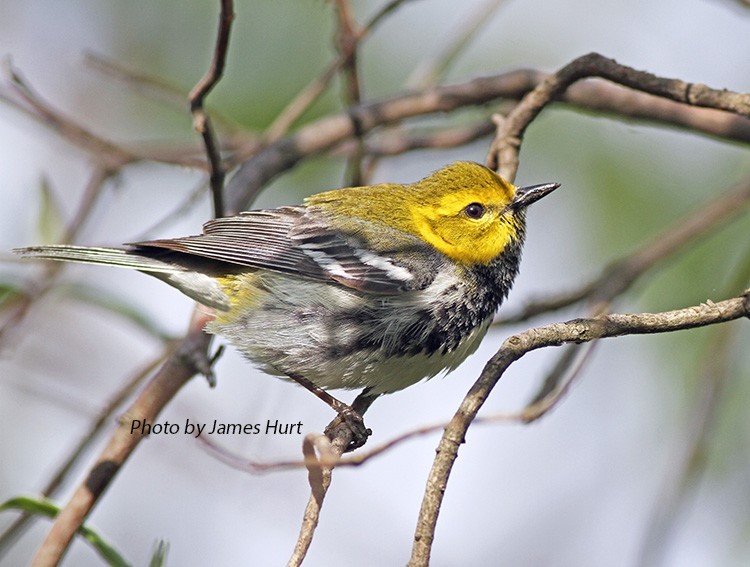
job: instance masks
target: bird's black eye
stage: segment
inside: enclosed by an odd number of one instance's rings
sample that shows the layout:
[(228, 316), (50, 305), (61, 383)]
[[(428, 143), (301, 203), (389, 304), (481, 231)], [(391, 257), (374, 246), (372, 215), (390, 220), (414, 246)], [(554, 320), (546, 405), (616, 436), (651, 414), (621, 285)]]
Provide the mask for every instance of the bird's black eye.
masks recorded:
[(479, 203), (471, 203), (465, 207), (464, 211), (467, 217), (473, 219), (479, 219), (483, 217), (486, 211), (485, 207)]

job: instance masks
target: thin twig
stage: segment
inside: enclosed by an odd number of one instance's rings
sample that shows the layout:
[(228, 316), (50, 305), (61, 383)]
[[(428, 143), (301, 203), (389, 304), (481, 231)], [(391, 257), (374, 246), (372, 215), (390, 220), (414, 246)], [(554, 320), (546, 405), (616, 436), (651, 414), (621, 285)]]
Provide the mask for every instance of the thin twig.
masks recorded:
[[(253, 474), (261, 474), (306, 468), (317, 468), (321, 469), (360, 466), (371, 459), (384, 453), (408, 440), (433, 433), (442, 430), (447, 426), (447, 422), (442, 422), (437, 424), (416, 428), (397, 436), (390, 440), (365, 450), (360, 450), (345, 457), (329, 449), (321, 450), (319, 443), (320, 439), (328, 439), (324, 436), (311, 434), (310, 439), (304, 441), (303, 460), (298, 459), (267, 462), (250, 459), (230, 452), (202, 436), (198, 438), (211, 452), (217, 459), (235, 469)], [(523, 422), (523, 413), (489, 416), (476, 421), (481, 423), (504, 421)], [(308, 450), (311, 446), (319, 450), (320, 456)]]
[[(135, 391), (141, 384), (171, 353), (174, 345), (167, 345), (164, 351), (137, 372), (120, 388), (99, 413), (87, 431), (69, 453), (67, 458), (59, 467), (41, 491), (41, 497), (54, 497), (63, 483), (65, 482), (74, 466), (78, 464), (83, 454), (89, 450), (92, 444), (110, 422), (114, 413)], [(0, 536), (0, 558), (7, 552), (12, 544), (23, 532), (33, 517), (27, 513), (22, 513)]]
[(750, 289), (743, 296), (715, 303), (711, 302), (683, 309), (655, 314), (617, 315), (608, 315), (596, 318), (578, 319), (531, 329), (509, 337), (486, 365), (480, 376), (466, 395), (444, 433), (439, 444), (422, 503), (409, 565), (413, 567), (428, 565), (438, 515), (450, 473), (468, 428), (496, 384), (510, 365), (527, 353), (540, 348), (568, 343), (579, 343), (624, 335), (669, 332), (721, 323), (745, 317), (750, 319)]
[(485, 26), (492, 21), (492, 15), (508, 0), (488, 0), (477, 9), (466, 22), (457, 25), (462, 26), (458, 33), (443, 46), (438, 54), (415, 69), (406, 83), (412, 89), (422, 89), (435, 86), (461, 53), (466, 49)]
[[(344, 91), (342, 96), (345, 107), (352, 107), (361, 104), (361, 89), (360, 80), (357, 68), (357, 51), (361, 34), (357, 28), (349, 0), (336, 0), (336, 10), (338, 17), (338, 24), (336, 36), (336, 47), (343, 62), (341, 73), (343, 77)], [(362, 171), (362, 160), (364, 156), (364, 140), (363, 133), (359, 132), (355, 125), (355, 138), (356, 148), (348, 158), (346, 168), (346, 184), (350, 186), (359, 186), (363, 184)]]
[[(19, 330), (21, 324), (30, 311), (35, 302), (45, 295), (53, 286), (55, 279), (65, 265), (61, 263), (48, 262), (44, 264), (43, 271), (32, 284), (27, 282), (27, 292), (15, 302), (10, 313), (0, 328), (0, 352), (6, 349), (12, 340), (13, 334)], [(64, 244), (73, 242), (89, 216), (108, 179), (115, 174), (115, 170), (111, 170), (108, 166), (96, 166), (86, 186), (83, 195), (76, 211), (71, 219), (67, 224), (58, 242)]]
[[(419, 129), (413, 130), (406, 128), (392, 128), (369, 137), (365, 142), (365, 154), (373, 158), (400, 155), (417, 149), (443, 149), (459, 147), (491, 134), (494, 129), (492, 122), (488, 117), (472, 124), (467, 125), (463, 124), (445, 128)], [(331, 150), (330, 155), (349, 155), (355, 151), (355, 146), (353, 141), (348, 140)]]
[[(318, 98), (326, 89), (332, 80), (346, 63), (346, 53), (340, 53), (338, 57), (328, 65), (320, 75), (314, 79), (296, 95), (294, 99), (281, 111), (266, 131), (263, 137), (266, 143), (273, 143), (286, 134), (291, 127)], [(360, 42), (367, 37), (384, 18), (395, 11), (400, 5), (412, 0), (393, 0), (376, 13), (358, 32), (356, 40)]]
[[(325, 444), (324, 449), (321, 453), (321, 463), (305, 463), (308, 468), (311, 487), (311, 493), (303, 517), (298, 538), (288, 564), (289, 567), (298, 567), (304, 559), (315, 534), (324, 500), (331, 483), (334, 464), (349, 447), (353, 438), (353, 433), (347, 424), (336, 417), (326, 429), (330, 438), (330, 444)], [(369, 397), (362, 393), (353, 401), (352, 408), (358, 415), (363, 416), (376, 397)], [(310, 452), (309, 446), (304, 457), (309, 458)]]
[[(324, 436), (312, 434), (303, 441), (303, 459), (286, 460), (269, 462), (256, 460), (232, 453), (202, 436), (198, 438), (218, 460), (237, 470), (253, 474), (262, 474), (317, 467), (358, 467), (402, 444), (410, 440), (445, 430), (449, 423), (444, 421), (439, 423), (414, 428), (366, 450), (362, 449), (345, 457), (338, 455), (326, 448), (322, 451), (319, 443), (320, 439), (328, 439)], [(511, 424), (528, 424), (530, 416), (526, 408), (519, 411), (508, 413), (499, 413), (477, 416), (471, 425), (482, 425), (502, 423)], [(312, 453), (304, 447), (315, 447), (321, 456)]]
[[(586, 296), (589, 304), (588, 310), (591, 317), (610, 313), (614, 299), (631, 287), (633, 283), (654, 266), (683, 249), (697, 238), (725, 225), (742, 212), (750, 203), (750, 177), (733, 187), (718, 199), (714, 199), (708, 204), (703, 205), (636, 252), (605, 270), (600, 278), (594, 282)], [(531, 419), (537, 419), (560, 402), (578, 376), (581, 366), (569, 373), (569, 368), (577, 358), (581, 345), (566, 345), (566, 349), (546, 378), (542, 386), (529, 403), (527, 410)], [(594, 343), (589, 343), (583, 357), (588, 357)]]
[(156, 77), (127, 67), (120, 63), (111, 60), (101, 55), (91, 52), (85, 52), (83, 56), (84, 65), (110, 79), (116, 80), (126, 84), (134, 91), (145, 97), (151, 98), (165, 103), (170, 107), (184, 112), (184, 104), (186, 93), (176, 86), (169, 84), (160, 77)]
[(6, 71), (10, 79), (9, 86), (11, 94), (15, 95), (17, 99), (5, 95), (1, 97), (6, 102), (25, 112), (58, 133), (65, 139), (94, 154), (105, 167), (110, 170), (115, 170), (137, 159), (134, 154), (94, 134), (53, 108), (38, 95), (19, 71), (8, 62), (6, 66)]
[[(209, 367), (207, 352), (211, 338), (203, 330), (209, 317), (203, 308), (195, 311), (188, 332), (173, 353), (123, 415), (116, 430), (90, 470), (85, 481), (79, 486), (69, 501), (57, 516), (50, 530), (34, 558), (31, 567), (45, 567), (57, 565), (62, 559), (76, 533), (113, 479), (143, 438), (138, 428), (133, 432), (131, 423), (135, 420), (155, 421), (161, 411), (191, 377)], [(196, 357), (202, 354), (203, 362)]]
[(633, 89), (692, 106), (712, 108), (727, 111), (746, 118), (750, 117), (750, 95), (723, 90), (713, 89), (705, 85), (660, 77), (622, 65), (597, 53), (591, 53), (576, 59), (537, 85), (506, 118), (497, 117), (498, 130), (487, 158), (487, 165), (510, 181), (514, 181), (518, 166), (518, 153), (525, 130), (544, 107), (562, 95), (570, 85), (586, 77), (600, 77)]
[(209, 164), (211, 189), (213, 201), (214, 217), (224, 217), (224, 199), (223, 195), (225, 171), (222, 161), (219, 144), (217, 140), (209, 117), (205, 110), (204, 99), (222, 77), (226, 60), (232, 23), (234, 19), (233, 0), (221, 0), (221, 6), (217, 37), (213, 56), (209, 70), (194, 87), (189, 94), (190, 108), (193, 118), (194, 129), (202, 136)]
[[(110, 79), (122, 82), (139, 95), (162, 103), (168, 107), (184, 113), (184, 103), (188, 93), (184, 90), (165, 81), (162, 77), (158, 77), (129, 68), (121, 63), (92, 52), (85, 52), (83, 61), (84, 65)], [(217, 124), (225, 134), (230, 136), (242, 134), (239, 125), (213, 108), (211, 114), (213, 124)], [(171, 143), (169, 148), (160, 149), (158, 153), (168, 154), (167, 149), (175, 151)], [(185, 155), (186, 150), (177, 148), (177, 154)]]
[(562, 294), (528, 302), (520, 311), (512, 315), (499, 318), (493, 324), (502, 325), (523, 322), (541, 314), (564, 308), (587, 299), (592, 303), (606, 303), (623, 293), (645, 273), (663, 260), (682, 251), (690, 244), (714, 230), (724, 226), (734, 218), (743, 213), (750, 205), (750, 177), (740, 181), (718, 197), (714, 197), (677, 221), (632, 253), (610, 264), (595, 278), (576, 289)]
[(225, 66), (232, 23), (234, 19), (233, 4), (233, 0), (220, 0), (221, 8), (219, 18), (218, 31), (212, 60), (209, 69), (191, 91), (188, 96), (190, 103), (191, 112), (195, 113), (198, 110), (203, 108), (204, 99), (215, 86), (222, 77)]
[[(535, 87), (546, 75), (535, 71), (519, 70), (495, 76), (480, 78), (454, 85), (447, 85), (364, 104), (342, 113), (325, 117), (305, 125), (293, 134), (281, 139), (256, 152), (257, 146), (253, 147), (252, 156), (242, 162), (237, 172), (226, 185), (227, 207), (229, 211), (241, 211), (252, 201), (265, 184), (303, 159), (329, 150), (339, 144), (356, 136), (351, 116), (355, 116), (360, 130), (365, 133), (384, 125), (397, 123), (407, 118), (441, 112), (449, 112), (458, 108), (481, 105), (502, 98), (518, 99)], [(734, 140), (750, 141), (750, 119), (721, 111), (689, 107), (641, 93), (631, 96), (632, 90), (618, 87), (629, 100), (629, 116), (664, 124), (681, 126)], [(587, 80), (576, 93), (574, 104), (581, 109), (589, 104), (598, 111), (603, 112), (608, 103), (612, 105), (605, 112), (617, 116), (620, 97), (605, 101), (600, 98), (601, 91), (589, 89)], [(665, 114), (670, 105), (688, 110)], [(237, 155), (240, 159), (249, 154), (238, 147)], [(726, 91), (727, 95), (740, 95)]]

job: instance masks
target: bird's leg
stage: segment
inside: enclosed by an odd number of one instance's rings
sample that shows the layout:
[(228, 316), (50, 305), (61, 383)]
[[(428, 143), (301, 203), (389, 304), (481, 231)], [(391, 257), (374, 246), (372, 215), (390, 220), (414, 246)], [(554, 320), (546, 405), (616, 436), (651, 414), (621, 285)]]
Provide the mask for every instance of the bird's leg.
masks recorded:
[(361, 401), (367, 390), (363, 391), (354, 401), (354, 407), (342, 402), (303, 376), (290, 373), (288, 377), (307, 389), (331, 407), (339, 416), (326, 428), (325, 433), (330, 438), (335, 428), (343, 423), (352, 431), (353, 438), (346, 451), (351, 451), (365, 444), (372, 431), (365, 427), (362, 415), (377, 396), (367, 397), (367, 402)]
[[(365, 388), (355, 399), (350, 407), (357, 419), (362, 420), (363, 415), (374, 401), (381, 394), (369, 394), (371, 388)], [(325, 433), (330, 439), (334, 438), (339, 427), (347, 427), (354, 432), (345, 414), (340, 413), (326, 428)], [(362, 446), (366, 442), (367, 438), (371, 433), (371, 429), (365, 429), (366, 437), (359, 436), (355, 433), (353, 438), (345, 450), (345, 452), (350, 452)], [(361, 426), (365, 427), (363, 421)]]
[(358, 414), (363, 415), (369, 408), (376, 398), (377, 398), (382, 394), (369, 394), (372, 388), (368, 387), (363, 390), (355, 399), (352, 404), (352, 407)]

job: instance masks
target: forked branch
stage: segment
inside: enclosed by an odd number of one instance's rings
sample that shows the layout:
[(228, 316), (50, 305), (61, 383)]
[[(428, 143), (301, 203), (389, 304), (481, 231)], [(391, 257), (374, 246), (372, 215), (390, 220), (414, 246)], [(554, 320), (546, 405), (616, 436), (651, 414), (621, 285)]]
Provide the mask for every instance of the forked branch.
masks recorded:
[(549, 346), (559, 346), (566, 343), (581, 343), (616, 336), (669, 332), (723, 323), (742, 318), (750, 318), (750, 289), (744, 295), (716, 303), (709, 301), (700, 305), (663, 313), (615, 314), (586, 319), (579, 319), (533, 328), (508, 338), (485, 366), (480, 376), (463, 400), (441, 438), (429, 477), (419, 516), (409, 566), (414, 567), (428, 565), (437, 520), (445, 489), (460, 446), (464, 441), (467, 430), (494, 387), (511, 364), (529, 352)]

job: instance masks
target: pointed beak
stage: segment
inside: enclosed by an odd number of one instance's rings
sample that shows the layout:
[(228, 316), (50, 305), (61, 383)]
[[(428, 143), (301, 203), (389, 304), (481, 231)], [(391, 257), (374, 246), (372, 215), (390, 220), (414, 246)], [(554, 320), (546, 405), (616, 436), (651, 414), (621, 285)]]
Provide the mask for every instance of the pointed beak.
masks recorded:
[(546, 183), (544, 184), (540, 184), (517, 188), (515, 196), (511, 206), (514, 209), (518, 210), (523, 209), (547, 195), (559, 187), (560, 183)]

